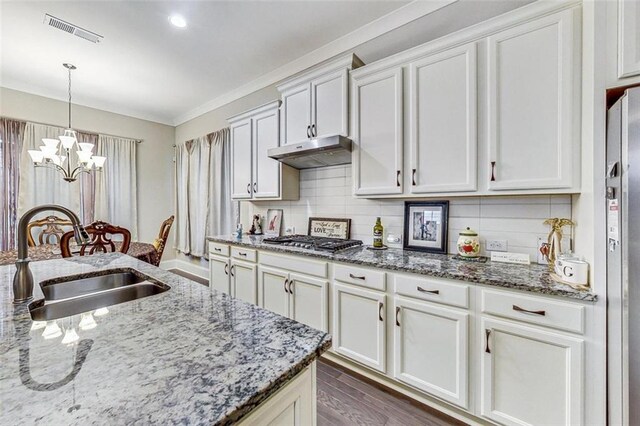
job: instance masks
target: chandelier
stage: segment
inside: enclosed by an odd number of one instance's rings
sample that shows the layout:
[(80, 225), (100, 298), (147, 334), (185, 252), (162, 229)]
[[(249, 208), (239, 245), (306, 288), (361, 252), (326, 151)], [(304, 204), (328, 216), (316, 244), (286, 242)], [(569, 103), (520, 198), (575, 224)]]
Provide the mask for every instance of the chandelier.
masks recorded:
[[(68, 71), (68, 127), (58, 139), (46, 138), (41, 139), (44, 145), (39, 147), (39, 150), (27, 150), (35, 167), (46, 167), (54, 169), (60, 173), (65, 181), (70, 182), (76, 181), (79, 175), (84, 172), (89, 173), (93, 170), (101, 171), (106, 160), (106, 157), (93, 155), (94, 144), (88, 143), (79, 143), (76, 137), (76, 133), (71, 126), (71, 71), (77, 69), (73, 64), (64, 63), (63, 65)], [(77, 158), (76, 166), (72, 166), (71, 153), (74, 148)]]

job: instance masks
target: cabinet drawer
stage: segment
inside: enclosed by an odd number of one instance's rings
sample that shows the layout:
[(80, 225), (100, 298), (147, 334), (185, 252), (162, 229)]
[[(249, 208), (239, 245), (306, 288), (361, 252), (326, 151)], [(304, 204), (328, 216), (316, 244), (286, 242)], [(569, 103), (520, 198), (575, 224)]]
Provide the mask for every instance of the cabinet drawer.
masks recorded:
[(354, 267), (346, 265), (334, 264), (334, 279), (340, 281), (378, 290), (385, 291), (386, 287), (386, 274), (387, 273), (368, 269)]
[(549, 327), (581, 334), (584, 333), (584, 311), (585, 307), (578, 304), (545, 299), (541, 298), (488, 290), (482, 290), (482, 312), (484, 313)]
[(246, 249), (242, 247), (231, 247), (231, 257), (252, 262), (256, 262), (257, 255), (256, 254), (256, 250), (250, 249)]
[(229, 245), (225, 244), (217, 243), (213, 242), (209, 242), (209, 253), (212, 254), (220, 256), (229, 256)]
[(260, 251), (260, 264), (291, 271), (322, 278), (327, 278), (328, 274), (328, 263), (324, 261), (313, 260), (299, 256), (286, 256), (274, 254), (268, 252)]
[(395, 293), (401, 295), (430, 301), (463, 308), (469, 308), (469, 285), (459, 284), (452, 281), (427, 277), (395, 275)]

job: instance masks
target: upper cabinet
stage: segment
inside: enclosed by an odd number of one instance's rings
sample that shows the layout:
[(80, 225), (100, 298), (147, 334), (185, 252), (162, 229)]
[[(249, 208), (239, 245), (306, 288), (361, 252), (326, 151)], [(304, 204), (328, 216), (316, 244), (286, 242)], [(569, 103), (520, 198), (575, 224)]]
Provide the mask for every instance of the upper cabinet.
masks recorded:
[(282, 97), (281, 126), (281, 144), (297, 143), (312, 138), (338, 134), (345, 136), (349, 135), (348, 120), (348, 70), (364, 65), (357, 56), (350, 54), (333, 61), (286, 81), (277, 88)]
[(294, 169), (268, 157), (267, 152), (270, 148), (278, 147), (280, 142), (279, 133), (279, 100), (251, 110), (229, 119), (231, 136), (231, 159), (232, 199), (297, 200), (299, 197), (299, 172)]
[(640, 5), (637, 1), (631, 0), (618, 0), (618, 77), (622, 78), (640, 75), (640, 38), (638, 35), (640, 32)]
[(578, 38), (574, 31), (574, 10), (567, 10), (514, 27), (491, 36), (487, 39), (488, 73), (488, 131), (489, 153), (489, 190), (561, 188), (571, 188), (573, 184), (573, 160), (579, 156), (579, 129), (576, 118), (580, 111), (579, 92), (575, 86), (580, 80), (576, 55), (579, 55)]

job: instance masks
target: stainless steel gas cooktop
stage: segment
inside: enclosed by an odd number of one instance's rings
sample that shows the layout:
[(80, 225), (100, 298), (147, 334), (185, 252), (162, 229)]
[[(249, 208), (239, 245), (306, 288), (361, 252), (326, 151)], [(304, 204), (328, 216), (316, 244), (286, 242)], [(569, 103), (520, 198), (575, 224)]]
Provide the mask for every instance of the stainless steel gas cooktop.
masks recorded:
[(345, 239), (318, 237), (305, 235), (289, 235), (285, 236), (263, 238), (263, 243), (303, 248), (318, 251), (336, 252), (342, 250), (363, 245), (362, 241)]

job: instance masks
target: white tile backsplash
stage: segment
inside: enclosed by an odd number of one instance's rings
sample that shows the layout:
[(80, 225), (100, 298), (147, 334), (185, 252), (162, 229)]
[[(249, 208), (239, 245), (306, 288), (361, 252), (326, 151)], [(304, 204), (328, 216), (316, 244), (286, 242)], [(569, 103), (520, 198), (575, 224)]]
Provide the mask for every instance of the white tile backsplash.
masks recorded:
[[(344, 165), (317, 169), (302, 170), (300, 174), (300, 201), (241, 201), (241, 218), (246, 230), (250, 226), (252, 214), (265, 215), (268, 208), (283, 209), (283, 233), (286, 227), (295, 226), (297, 233), (306, 234), (310, 216), (352, 218), (351, 238), (364, 240), (365, 244), (372, 243), (372, 229), (377, 216), (381, 217), (385, 232), (399, 235), (403, 233), (404, 200), (361, 199), (352, 196), (351, 165)], [(549, 217), (572, 217), (571, 195), (538, 195), (533, 196), (488, 196), (449, 198), (449, 253), (456, 253), (455, 242), (460, 231), (469, 227), (479, 232), (483, 254), (488, 239), (507, 240), (509, 251), (530, 254), (532, 262), (536, 261), (538, 237), (546, 238), (549, 228), (542, 222)]]

